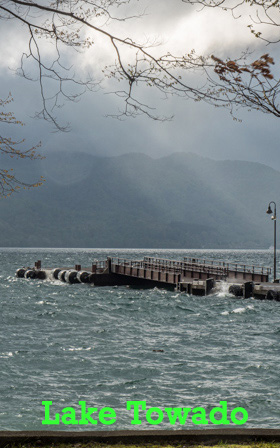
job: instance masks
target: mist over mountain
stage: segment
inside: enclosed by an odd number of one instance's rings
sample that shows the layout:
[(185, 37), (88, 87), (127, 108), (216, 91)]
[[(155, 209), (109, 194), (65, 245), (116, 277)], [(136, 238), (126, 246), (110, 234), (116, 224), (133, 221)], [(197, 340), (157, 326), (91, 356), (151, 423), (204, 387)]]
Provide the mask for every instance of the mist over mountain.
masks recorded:
[(177, 153), (158, 159), (153, 159), (146, 155), (133, 153), (115, 157), (98, 157), (83, 153), (59, 151), (48, 154), (47, 158), (41, 161), (22, 160), (13, 162), (17, 178), (36, 181), (43, 174), (46, 179), (44, 186), (15, 194), (11, 198), (0, 200), (0, 246), (5, 247), (57, 247), (144, 248), (267, 248), (273, 244), (273, 225), (265, 211), (270, 200), (277, 201), (280, 190), (280, 172), (261, 164), (241, 161), (216, 161), (188, 153)]

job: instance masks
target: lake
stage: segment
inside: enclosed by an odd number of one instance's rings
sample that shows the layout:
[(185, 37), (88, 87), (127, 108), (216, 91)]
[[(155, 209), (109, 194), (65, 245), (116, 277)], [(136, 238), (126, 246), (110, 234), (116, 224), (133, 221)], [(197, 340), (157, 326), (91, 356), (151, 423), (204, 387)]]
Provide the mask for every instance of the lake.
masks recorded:
[[(223, 286), (216, 294), (205, 297), (195, 297), (182, 293), (157, 289), (135, 289), (127, 287), (95, 287), (91, 284), (71, 285), (58, 282), (18, 279), (14, 277), (16, 269), (23, 266), (32, 266), (37, 259), (41, 259), (43, 267), (73, 266), (78, 263), (88, 267), (96, 259), (102, 260), (109, 256), (141, 259), (145, 256), (180, 259), (186, 256), (267, 266), (273, 266), (273, 251), (214, 250), (23, 249), (2, 249), (0, 277), (0, 329), (1, 388), (0, 430), (78, 430), (157, 429), (203, 429), (214, 426), (194, 425), (191, 419), (187, 419), (185, 424), (172, 426), (166, 417), (158, 426), (148, 424), (142, 411), (142, 426), (131, 426), (132, 412), (126, 409), (126, 401), (145, 401), (149, 407), (203, 407), (207, 413), (221, 401), (227, 401), (229, 412), (236, 407), (244, 407), (248, 413), (248, 420), (244, 426), (278, 428), (280, 413), (280, 375), (279, 371), (280, 349), (280, 302), (239, 299), (229, 295)], [(68, 406), (79, 409), (78, 401), (85, 401), (90, 406), (98, 408), (111, 407), (116, 411), (116, 423), (106, 427), (100, 422), (96, 425), (42, 425), (44, 414), (43, 401), (53, 401), (53, 414)]]

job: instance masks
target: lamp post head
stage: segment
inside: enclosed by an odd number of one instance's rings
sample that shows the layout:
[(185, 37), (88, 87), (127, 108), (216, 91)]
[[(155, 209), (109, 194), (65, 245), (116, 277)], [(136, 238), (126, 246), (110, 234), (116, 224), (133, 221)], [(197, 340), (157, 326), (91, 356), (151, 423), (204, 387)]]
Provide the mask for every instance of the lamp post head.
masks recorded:
[(270, 203), (266, 212), (268, 214), (272, 214), (272, 209), (271, 211)]

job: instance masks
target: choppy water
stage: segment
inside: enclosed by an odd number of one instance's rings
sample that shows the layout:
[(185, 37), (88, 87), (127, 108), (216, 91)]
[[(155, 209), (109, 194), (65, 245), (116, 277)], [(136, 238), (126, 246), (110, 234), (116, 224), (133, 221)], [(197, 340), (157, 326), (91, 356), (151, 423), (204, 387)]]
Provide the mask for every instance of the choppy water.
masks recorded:
[[(131, 427), (132, 412), (126, 410), (127, 400), (145, 400), (148, 407), (203, 407), (208, 411), (222, 400), (226, 400), (230, 409), (240, 405), (248, 411), (249, 417), (246, 427), (279, 427), (280, 409), (280, 375), (279, 371), (280, 349), (280, 302), (237, 299), (222, 291), (213, 296), (199, 297), (157, 289), (146, 290), (117, 287), (96, 288), (90, 285), (69, 285), (57, 282), (16, 279), (13, 274), (18, 267), (30, 265), (40, 258), (45, 266), (90, 265), (94, 258), (105, 259), (107, 255), (135, 258), (141, 258), (146, 255), (179, 259), (186, 255), (271, 266), (273, 255), (271, 251), (182, 251), (92, 250), (2, 249), (0, 277), (0, 400), (0, 430), (49, 430), (181, 429), (180, 425), (172, 428), (166, 419), (160, 426), (150, 426), (143, 417), (141, 426)], [(52, 400), (56, 412), (67, 406), (78, 408), (78, 402), (83, 399), (91, 406), (99, 408), (110, 406), (116, 411), (117, 419), (113, 426), (42, 426), (41, 422), (44, 416), (42, 400)], [(190, 419), (183, 428), (197, 429)]]

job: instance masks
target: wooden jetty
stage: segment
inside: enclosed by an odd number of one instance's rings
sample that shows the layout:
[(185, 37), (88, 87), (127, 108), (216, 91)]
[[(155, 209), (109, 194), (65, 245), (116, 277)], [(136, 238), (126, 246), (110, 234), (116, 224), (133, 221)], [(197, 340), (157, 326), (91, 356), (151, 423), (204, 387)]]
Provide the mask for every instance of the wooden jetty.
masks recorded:
[(229, 292), (238, 297), (253, 297), (263, 299), (280, 301), (280, 286), (279, 281), (273, 283), (269, 282), (270, 268), (261, 266), (252, 266), (236, 263), (232, 263), (186, 257), (180, 261), (149, 257), (145, 257), (141, 260), (133, 260), (109, 257), (105, 260), (94, 262), (91, 267), (84, 268), (80, 265), (75, 265), (74, 269), (68, 268), (43, 268), (39, 259), (32, 268), (19, 268), (15, 274), (20, 278), (60, 280), (69, 283), (90, 283), (96, 286), (118, 286), (125, 285), (144, 288), (151, 288), (155, 287), (175, 290), (198, 296), (206, 295), (218, 289), (221, 282), (226, 282)]

